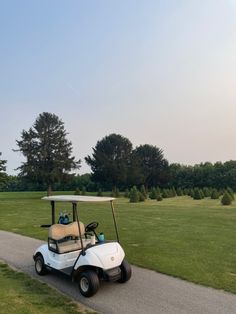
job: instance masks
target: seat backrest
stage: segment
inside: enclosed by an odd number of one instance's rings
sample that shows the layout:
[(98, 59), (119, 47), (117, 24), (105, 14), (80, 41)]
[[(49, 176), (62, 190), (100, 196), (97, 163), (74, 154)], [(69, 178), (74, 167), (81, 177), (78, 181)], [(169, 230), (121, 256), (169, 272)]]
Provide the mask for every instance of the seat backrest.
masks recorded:
[[(72, 236), (73, 237), (79, 237), (79, 230), (77, 221), (76, 221), (67, 225), (57, 224), (53, 224), (49, 229), (49, 238), (56, 240), (60, 240), (66, 237)], [(83, 223), (82, 222), (78, 222), (80, 223), (81, 235), (82, 236), (83, 236), (85, 232), (85, 228)]]

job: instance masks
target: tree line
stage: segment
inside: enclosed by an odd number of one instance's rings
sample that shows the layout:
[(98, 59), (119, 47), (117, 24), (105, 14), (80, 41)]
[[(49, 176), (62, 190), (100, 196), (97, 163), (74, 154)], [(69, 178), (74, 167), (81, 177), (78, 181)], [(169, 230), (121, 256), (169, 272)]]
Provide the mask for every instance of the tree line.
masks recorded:
[(165, 157), (162, 149), (149, 144), (140, 145), (134, 148), (129, 139), (119, 134), (110, 134), (98, 141), (92, 150), (92, 154), (85, 157), (85, 161), (91, 168), (91, 174), (77, 175), (72, 172), (80, 168), (81, 161), (72, 156), (72, 144), (68, 139), (64, 124), (55, 114), (44, 112), (38, 116), (31, 128), (27, 131), (23, 129), (20, 140), (16, 140), (17, 147), (16, 151), (21, 152), (26, 160), (18, 167), (19, 175), (15, 176), (6, 175), (6, 160), (2, 160), (0, 155), (0, 191), (36, 190), (47, 190), (49, 196), (52, 190), (67, 190), (84, 189), (90, 191), (124, 190), (135, 186), (139, 187), (144, 186), (147, 191), (154, 187), (158, 187), (162, 189), (179, 188), (183, 189), (204, 188), (214, 188), (220, 190), (228, 187), (236, 191), (236, 161), (219, 162), (213, 163), (207, 162), (191, 166), (174, 163), (170, 164)]

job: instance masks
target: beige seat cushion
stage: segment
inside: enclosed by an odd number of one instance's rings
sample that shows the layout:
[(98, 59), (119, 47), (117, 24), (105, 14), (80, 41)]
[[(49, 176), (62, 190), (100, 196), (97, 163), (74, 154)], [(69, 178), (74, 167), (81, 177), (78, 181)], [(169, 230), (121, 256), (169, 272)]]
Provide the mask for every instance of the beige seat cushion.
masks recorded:
[[(67, 225), (57, 224), (52, 225), (49, 229), (49, 238), (56, 240), (60, 240), (66, 237), (72, 236), (73, 237), (79, 237), (79, 231), (78, 224), (77, 222), (73, 222)], [(79, 222), (81, 231), (81, 236), (83, 236), (85, 232), (85, 228), (83, 223), (81, 222)]]
[[(57, 252), (60, 253), (64, 253), (81, 249), (81, 243), (79, 239), (78, 241), (79, 235), (79, 231), (78, 224), (77, 222), (73, 222), (67, 225), (57, 224), (52, 225), (49, 229), (49, 240), (48, 238), (49, 249), (51, 248), (52, 250)], [(81, 236), (83, 236), (85, 232), (85, 228), (83, 223), (79, 222), (80, 224)]]

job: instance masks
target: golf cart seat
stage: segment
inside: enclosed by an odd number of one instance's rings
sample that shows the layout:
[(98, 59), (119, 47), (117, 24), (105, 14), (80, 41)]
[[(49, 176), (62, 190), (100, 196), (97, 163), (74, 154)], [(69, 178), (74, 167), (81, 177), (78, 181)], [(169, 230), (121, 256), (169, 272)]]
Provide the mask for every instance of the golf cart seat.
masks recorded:
[[(50, 250), (57, 253), (65, 253), (73, 251), (80, 250), (81, 248), (81, 243), (79, 239), (79, 231), (78, 224), (77, 222), (73, 222), (67, 225), (57, 224), (50, 225), (52, 226), (49, 229), (48, 242), (48, 246), (49, 250)], [(81, 233), (81, 236), (83, 236), (85, 232), (85, 228), (83, 223), (79, 221)]]

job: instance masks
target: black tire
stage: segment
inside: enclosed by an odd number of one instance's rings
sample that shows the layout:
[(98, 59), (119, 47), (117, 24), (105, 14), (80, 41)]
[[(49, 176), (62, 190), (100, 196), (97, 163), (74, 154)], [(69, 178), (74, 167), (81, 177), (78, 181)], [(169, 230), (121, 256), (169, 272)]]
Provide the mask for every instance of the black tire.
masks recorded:
[(41, 254), (37, 254), (39, 255), (36, 255), (35, 260), (35, 270), (38, 275), (42, 276), (48, 273), (48, 271), (45, 265), (43, 257)]
[(79, 288), (81, 294), (86, 297), (90, 297), (92, 296), (98, 291), (99, 287), (99, 280), (98, 276), (96, 272), (92, 270), (87, 270), (89, 271), (85, 271), (79, 274), (78, 278), (78, 282)]
[(132, 272), (130, 264), (125, 260), (124, 259), (121, 265), (120, 264), (121, 274), (121, 278), (117, 281), (120, 283), (124, 283), (126, 282), (131, 278)]

